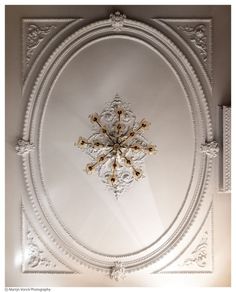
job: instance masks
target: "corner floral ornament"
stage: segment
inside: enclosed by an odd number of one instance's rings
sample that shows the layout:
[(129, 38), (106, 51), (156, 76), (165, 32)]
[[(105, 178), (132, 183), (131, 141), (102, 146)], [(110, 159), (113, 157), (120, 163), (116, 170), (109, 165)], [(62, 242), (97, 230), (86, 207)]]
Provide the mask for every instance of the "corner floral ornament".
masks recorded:
[(135, 181), (137, 181), (144, 177), (142, 167), (146, 155), (154, 154), (157, 152), (156, 145), (150, 144), (143, 135), (143, 132), (149, 128), (150, 124), (146, 119), (142, 119), (140, 122), (136, 122), (136, 118), (134, 114), (129, 108), (129, 104), (123, 101), (120, 96), (116, 95), (113, 101), (107, 105), (100, 115), (96, 113), (91, 114), (89, 117), (93, 127), (94, 134), (87, 139), (80, 136), (75, 146), (85, 151), (92, 158), (92, 162), (88, 163), (85, 170), (89, 174), (90, 174), (97, 170), (98, 175), (102, 180), (115, 195), (116, 199)]

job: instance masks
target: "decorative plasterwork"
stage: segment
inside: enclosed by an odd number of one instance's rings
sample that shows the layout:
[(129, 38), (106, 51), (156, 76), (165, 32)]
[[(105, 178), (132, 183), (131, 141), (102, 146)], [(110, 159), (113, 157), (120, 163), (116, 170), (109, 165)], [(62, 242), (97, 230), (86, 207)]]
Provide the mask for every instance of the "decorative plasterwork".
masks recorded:
[[(45, 52), (49, 49), (50, 45), (58, 36), (58, 39), (65, 29), (69, 29), (76, 21), (76, 20), (72, 18), (61, 18), (47, 19), (49, 18), (42, 19), (36, 18), (38, 19), (22, 19), (22, 38), (23, 44), (22, 49), (23, 59), (22, 65), (23, 81), (26, 81), (27, 76), (34, 67), (38, 57), (45, 57)], [(78, 17), (77, 21), (81, 21)]]
[(231, 107), (223, 106), (223, 188), (222, 192), (230, 192), (231, 190)]
[(149, 128), (150, 123), (145, 119), (143, 119), (138, 123), (134, 114), (130, 108), (128, 103), (124, 102), (122, 98), (118, 95), (116, 95), (112, 102), (108, 104), (101, 114), (93, 113), (89, 117), (93, 127), (94, 134), (87, 139), (82, 137), (79, 138), (75, 145), (86, 152), (92, 159), (92, 160), (86, 167), (85, 171), (90, 174), (96, 170), (103, 183), (114, 193), (116, 199), (135, 182), (134, 180), (138, 181), (144, 177), (142, 166), (144, 160), (147, 154), (152, 154), (156, 153), (156, 145), (149, 144), (143, 134), (143, 132)]
[(112, 25), (114, 31), (121, 31), (124, 24), (125, 18), (126, 20), (126, 15), (125, 15), (118, 11), (117, 11), (114, 13), (110, 14), (111, 25)]
[(123, 280), (125, 277), (125, 269), (122, 263), (120, 262), (115, 262), (113, 267), (111, 268), (110, 277), (110, 278), (115, 280), (118, 281)]
[[(109, 18), (88, 25), (69, 35), (65, 35), (65, 39), (53, 52), (43, 66), (36, 79), (28, 77), (27, 88), (31, 92), (25, 116), (23, 132), (23, 141), (31, 141), (35, 146), (35, 150), (28, 155), (22, 155), (23, 170), (26, 186), (26, 191), (23, 195), (23, 200), (27, 214), (33, 223), (39, 238), (43, 238), (48, 250), (52, 251), (55, 257), (75, 271), (79, 271), (83, 265), (84, 269), (91, 268), (98, 271), (109, 273), (115, 262), (122, 262), (127, 274), (144, 268), (150, 271), (161, 269), (175, 259), (192, 239), (195, 232), (202, 223), (202, 215), (206, 214), (212, 201), (211, 195), (206, 195), (207, 192), (212, 193), (212, 182), (211, 177), (213, 162), (198, 151), (205, 141), (214, 141), (210, 115), (205, 95), (207, 82), (201, 84), (197, 75), (190, 62), (179, 48), (165, 35), (156, 29), (140, 22), (126, 18), (121, 35), (117, 34)], [(193, 138), (195, 148), (193, 152), (193, 168), (186, 196), (174, 221), (164, 233), (151, 244), (139, 251), (122, 255), (101, 254), (91, 249), (77, 240), (69, 233), (58, 219), (48, 198), (42, 173), (41, 152), (42, 145), (41, 134), (43, 130), (44, 118), (51, 92), (54, 85), (58, 80), (61, 73), (74, 56), (94, 41), (113, 38), (126, 38), (132, 41), (137, 41), (149, 47), (160, 56), (161, 55), (173, 72), (184, 90), (186, 99), (189, 106), (189, 114), (192, 118)], [(25, 98), (28, 97), (27, 90), (24, 90)]]
[(22, 271), (25, 273), (33, 272), (36, 273), (74, 273), (68, 268), (55, 258), (47, 249), (41, 241), (29, 222), (28, 221), (22, 208), (22, 246)]
[(163, 26), (171, 33), (173, 33), (173, 37), (180, 41), (183, 46), (189, 53), (191, 59), (195, 59), (199, 64), (201, 68), (202, 74), (204, 74), (209, 81), (211, 85), (213, 77), (212, 70), (212, 19), (205, 19), (189, 18), (187, 19), (173, 18), (170, 19), (155, 19), (157, 23), (161, 24)]
[(187, 247), (179, 256), (179, 257), (172, 261), (172, 263), (164, 268), (164, 269), (160, 271), (156, 271), (156, 273), (211, 273), (213, 270), (214, 255), (213, 252), (213, 210), (212, 206), (211, 206), (199, 230), (195, 230), (196, 233)]
[(207, 44), (206, 25), (202, 24), (199, 24), (195, 26), (185, 25), (182, 26), (180, 25), (176, 27), (180, 30), (181, 30), (186, 33), (190, 40), (197, 49), (204, 63), (206, 63), (208, 58), (208, 48)]
[(44, 252), (41, 250), (40, 249), (38, 245), (36, 244), (35, 239), (33, 235), (31, 230), (28, 230), (26, 234), (26, 245), (24, 248), (24, 259), (25, 265), (29, 267), (30, 268), (35, 268), (41, 266), (45, 267), (46, 268), (55, 268), (57, 264), (53, 263), (52, 262), (52, 261), (44, 256)]
[(32, 24), (28, 23), (26, 30), (26, 55), (25, 62), (27, 67), (30, 63), (31, 58), (34, 53), (35, 50), (48, 34), (49, 34), (57, 27), (54, 25), (42, 25)]
[(23, 155), (27, 154), (31, 151), (35, 149), (35, 145), (29, 141), (26, 141), (22, 139), (18, 139), (15, 149), (17, 154), (22, 156)]
[(207, 259), (209, 255), (207, 254), (208, 244), (208, 233), (209, 232), (205, 231), (200, 241), (196, 246), (195, 248), (191, 253), (190, 257), (186, 258), (183, 263), (182, 266), (196, 265), (199, 267), (205, 267), (207, 264)]
[(211, 158), (214, 158), (218, 156), (219, 148), (219, 146), (217, 142), (215, 141), (210, 141), (212, 142), (208, 142), (204, 144), (202, 144), (200, 149), (202, 153), (204, 153)]

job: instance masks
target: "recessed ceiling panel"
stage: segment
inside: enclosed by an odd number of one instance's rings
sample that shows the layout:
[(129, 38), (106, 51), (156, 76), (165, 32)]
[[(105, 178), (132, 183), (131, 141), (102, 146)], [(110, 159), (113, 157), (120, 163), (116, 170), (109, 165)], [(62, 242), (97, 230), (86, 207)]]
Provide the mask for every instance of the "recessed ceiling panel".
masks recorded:
[[(63, 68), (50, 93), (43, 121), (41, 140), (41, 147), (42, 175), (45, 183), (46, 195), (58, 219), (62, 224), (67, 232), (77, 241), (94, 251), (105, 254), (119, 255), (138, 251), (157, 241), (172, 223), (180, 210), (188, 190), (193, 169), (194, 147), (194, 132), (192, 116), (184, 89), (171, 66), (159, 52), (137, 40), (120, 37), (105, 38), (92, 43), (76, 53), (67, 65)], [(80, 135), (86, 137), (91, 134), (91, 125), (88, 118), (89, 113), (102, 111), (108, 102), (112, 101), (116, 94), (120, 95), (128, 103), (139, 121), (144, 118), (151, 122), (151, 128), (144, 134), (150, 142), (156, 144), (158, 149), (157, 155), (147, 157), (144, 166), (145, 177), (140, 181), (136, 183), (117, 200), (95, 174), (87, 175), (84, 169), (89, 160), (86, 154), (74, 147), (74, 143)]]

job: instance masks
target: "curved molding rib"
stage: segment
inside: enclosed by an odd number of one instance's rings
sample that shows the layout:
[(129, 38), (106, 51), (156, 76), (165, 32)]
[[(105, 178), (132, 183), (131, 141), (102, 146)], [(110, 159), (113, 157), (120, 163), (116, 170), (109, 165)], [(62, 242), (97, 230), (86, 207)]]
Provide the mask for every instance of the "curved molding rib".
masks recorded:
[[(148, 270), (159, 269), (166, 265), (178, 255), (193, 238), (193, 232), (201, 225), (203, 216), (198, 216), (199, 212), (205, 215), (211, 203), (211, 196), (205, 195), (212, 186), (211, 176), (213, 164), (211, 157), (215, 157), (219, 150), (218, 145), (214, 140), (211, 119), (205, 94), (206, 91), (200, 82), (195, 71), (182, 51), (165, 35), (156, 29), (145, 24), (128, 18), (119, 12), (115, 12), (107, 19), (93, 23), (79, 29), (69, 36), (65, 33), (64, 40), (53, 52), (42, 68), (36, 79), (28, 80), (31, 91), (25, 117), (23, 132), (23, 138), (17, 142), (17, 153), (23, 156), (23, 168), (27, 191), (23, 198), (25, 208), (30, 221), (40, 237), (47, 238), (46, 242), (48, 249), (53, 251), (55, 255), (62, 262), (77, 272), (82, 266), (106, 273), (111, 273), (111, 277), (115, 279), (122, 278), (124, 271), (128, 273), (137, 271), (144, 268)], [(67, 230), (55, 214), (47, 193), (42, 173), (41, 153), (42, 143), (41, 139), (43, 128), (43, 121), (53, 87), (58, 80), (61, 74), (73, 57), (92, 43), (111, 38), (124, 38), (144, 44), (165, 60), (182, 86), (191, 116), (195, 149), (193, 155), (193, 168), (187, 194), (175, 220), (161, 237), (156, 239), (152, 244), (136, 252), (120, 255), (102, 254), (91, 249), (74, 238)], [(213, 141), (208, 144), (204, 141)], [(207, 154), (207, 158), (201, 152)], [(23, 155), (30, 152), (30, 155)]]
[(174, 38), (182, 43), (181, 46), (186, 47), (187, 51), (189, 52), (188, 56), (191, 60), (195, 60), (199, 63), (198, 68), (200, 66), (202, 72), (199, 71), (199, 74), (204, 74), (208, 80), (209, 85), (212, 90), (213, 75), (212, 72), (212, 19), (206, 19), (188, 18), (184, 19), (176, 18), (167, 19), (154, 19), (157, 23), (166, 27), (164, 28), (173, 34)]
[(214, 244), (213, 243), (213, 210), (212, 206), (211, 206), (199, 230), (197, 230), (192, 241), (187, 247), (179, 256), (177, 259), (172, 261), (171, 264), (160, 271), (156, 271), (156, 273), (168, 274), (175, 273), (181, 273), (185, 274), (192, 273), (212, 273), (213, 269), (214, 256), (213, 249)]

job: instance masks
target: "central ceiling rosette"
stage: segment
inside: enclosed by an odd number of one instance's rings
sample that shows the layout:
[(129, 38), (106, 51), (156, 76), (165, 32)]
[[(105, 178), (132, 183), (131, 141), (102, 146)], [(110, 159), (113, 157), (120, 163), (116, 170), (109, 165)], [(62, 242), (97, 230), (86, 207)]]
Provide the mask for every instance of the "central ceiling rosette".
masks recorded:
[(89, 174), (97, 171), (98, 175), (102, 180), (115, 195), (116, 198), (129, 188), (135, 180), (137, 181), (144, 177), (144, 174), (142, 168), (145, 156), (150, 154), (154, 154), (157, 152), (156, 145), (149, 143), (142, 133), (149, 128), (150, 124), (146, 119), (143, 119), (138, 123), (134, 114), (130, 109), (129, 104), (123, 101), (119, 95), (116, 95), (113, 101), (107, 105), (100, 115), (96, 113), (91, 114), (89, 117), (94, 133), (88, 138), (79, 137), (78, 141), (74, 145), (83, 150), (92, 158), (91, 162), (87, 164), (85, 171)]

